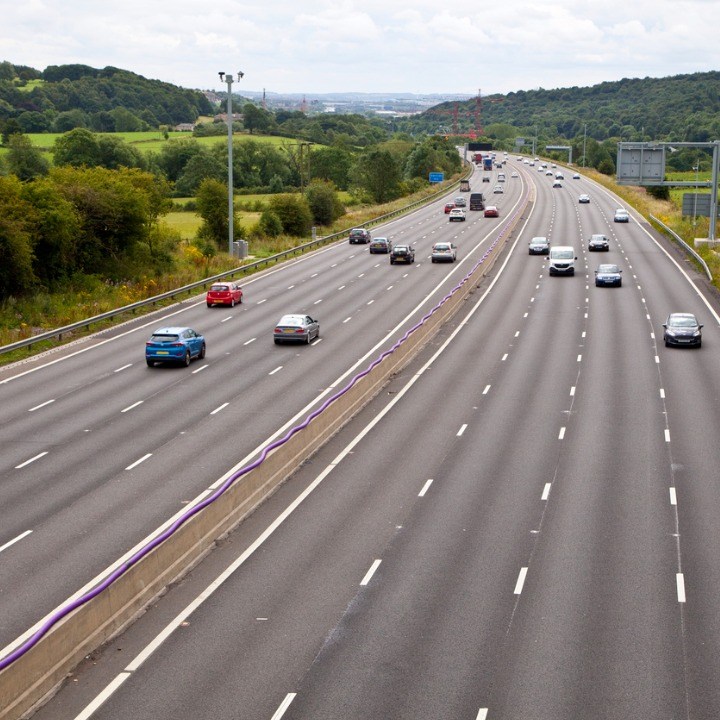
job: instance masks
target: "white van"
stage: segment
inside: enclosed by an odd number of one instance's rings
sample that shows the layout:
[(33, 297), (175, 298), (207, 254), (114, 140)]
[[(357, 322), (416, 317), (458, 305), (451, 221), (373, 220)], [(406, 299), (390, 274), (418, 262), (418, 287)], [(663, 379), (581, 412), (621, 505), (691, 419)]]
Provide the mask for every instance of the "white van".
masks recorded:
[(506, 178), (505, 173), (499, 173), (497, 178), (498, 182), (505, 182)]
[(574, 275), (575, 269), (575, 263), (577, 257), (573, 246), (551, 246), (549, 253), (549, 274), (554, 275), (559, 274)]

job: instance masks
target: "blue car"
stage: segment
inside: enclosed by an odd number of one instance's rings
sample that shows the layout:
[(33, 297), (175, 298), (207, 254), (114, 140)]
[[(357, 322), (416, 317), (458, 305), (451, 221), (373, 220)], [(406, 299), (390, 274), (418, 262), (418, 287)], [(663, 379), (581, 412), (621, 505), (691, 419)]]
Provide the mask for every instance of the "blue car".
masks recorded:
[(156, 362), (167, 362), (180, 363), (188, 366), (193, 358), (205, 358), (206, 346), (204, 337), (189, 327), (164, 327), (156, 330), (146, 344), (145, 354), (147, 365), (152, 368)]

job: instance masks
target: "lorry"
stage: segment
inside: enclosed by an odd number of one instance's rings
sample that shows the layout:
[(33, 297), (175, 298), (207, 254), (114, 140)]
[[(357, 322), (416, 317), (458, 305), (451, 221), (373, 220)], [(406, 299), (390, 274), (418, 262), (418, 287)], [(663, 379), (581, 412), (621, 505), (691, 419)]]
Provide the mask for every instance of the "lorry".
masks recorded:
[(483, 194), (479, 192), (475, 192), (470, 194), (469, 206), (469, 210), (484, 210), (485, 207)]
[(478, 152), (475, 152), (473, 156), (473, 162), (477, 164), (481, 163), (483, 159), (482, 157), (482, 153)]
[(467, 180), (461, 180), (460, 183), (459, 191), (462, 192), (470, 192), (470, 185), (469, 180), (465, 179)]
[(493, 161), (492, 157), (488, 155), (484, 158), (483, 159), (483, 169), (486, 170), (492, 170), (493, 168)]

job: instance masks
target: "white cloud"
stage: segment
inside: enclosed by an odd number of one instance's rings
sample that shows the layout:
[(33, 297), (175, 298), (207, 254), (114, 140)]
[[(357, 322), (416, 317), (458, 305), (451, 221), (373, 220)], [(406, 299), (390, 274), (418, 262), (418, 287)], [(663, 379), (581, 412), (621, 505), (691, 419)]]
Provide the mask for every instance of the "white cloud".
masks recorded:
[(27, 0), (4, 9), (0, 40), (4, 60), (43, 69), (49, 65), (81, 63), (100, 68), (111, 65), (187, 87), (220, 87), (217, 70), (243, 69), (247, 88), (282, 92), (367, 91), (445, 92), (490, 93), (545, 87), (583, 86), (624, 77), (658, 77), (720, 68), (720, 51), (715, 40), (715, 30), (720, 24), (720, 4), (714, 0), (586, 0), (581, 5), (574, 0), (515, 0), (491, 12), (477, 5), (443, 6), (432, 0), (303, 0), (302, 5), (282, 0), (268, 2), (225, 0), (203, 3), (192, 0), (175, 0), (169, 5), (150, 4), (145, 0), (126, 0), (120, 5), (87, 0)]

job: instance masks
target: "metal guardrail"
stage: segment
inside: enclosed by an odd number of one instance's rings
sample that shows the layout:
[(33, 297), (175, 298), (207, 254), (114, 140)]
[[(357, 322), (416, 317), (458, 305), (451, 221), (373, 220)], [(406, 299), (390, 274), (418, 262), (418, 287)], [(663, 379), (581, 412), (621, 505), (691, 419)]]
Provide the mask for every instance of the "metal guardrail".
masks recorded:
[[(92, 325), (141, 308), (184, 294), (217, 281), (237, 275), (245, 275), (265, 265), (277, 262), (294, 255), (347, 236), (349, 228), (344, 230), (325, 236), (259, 260), (155, 296), (108, 311), (77, 322), (23, 339), (0, 347), (0, 354), (32, 346), (39, 342), (56, 338), (61, 340), (63, 336), (75, 330), (84, 329), (88, 330)], [(403, 207), (352, 227), (370, 227), (411, 211), (434, 200), (459, 184), (459, 180), (439, 191)], [(460, 179), (466, 179), (465, 175)]]
[(653, 215), (649, 215), (650, 220), (660, 226), (665, 232), (669, 234), (687, 250), (698, 262), (703, 268), (708, 279), (713, 283), (713, 278), (708, 266), (701, 256), (687, 243), (676, 233), (674, 231)]

